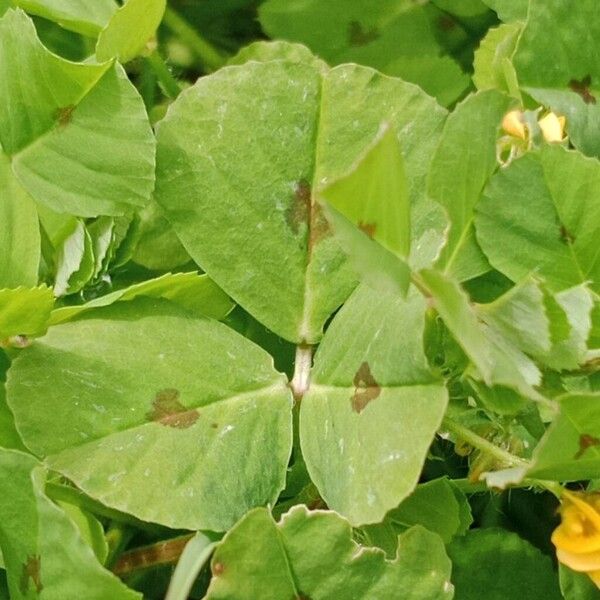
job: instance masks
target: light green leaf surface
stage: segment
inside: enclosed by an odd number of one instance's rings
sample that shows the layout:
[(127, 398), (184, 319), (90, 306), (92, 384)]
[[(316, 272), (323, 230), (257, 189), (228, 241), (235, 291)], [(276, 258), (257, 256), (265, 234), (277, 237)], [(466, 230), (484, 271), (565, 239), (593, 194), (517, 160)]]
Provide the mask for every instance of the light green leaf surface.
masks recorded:
[(95, 310), (76, 321), (53, 326), (47, 335), (19, 354), (8, 373), (7, 398), (24, 441), (32, 451), (45, 458), (47, 464), (76, 483), (84, 492), (105, 504), (146, 520), (177, 528), (226, 530), (250, 508), (274, 501), (283, 486), (291, 447), (291, 396), (284, 377), (273, 370), (272, 360), (265, 352), (217, 321), (192, 318), (166, 301), (141, 299)]
[(506, 23), (494, 28), (490, 29), (475, 52), (473, 67), (474, 68), (473, 81), (479, 90), (494, 89), (506, 92), (520, 100), (520, 94), (518, 90), (518, 83), (516, 73), (511, 61), (522, 26), (518, 23)]
[(40, 463), (32, 456), (12, 450), (0, 450), (0, 483), (3, 493), (0, 497), (0, 544), (6, 566), (11, 597), (15, 600), (39, 598), (43, 600), (63, 600), (67, 598), (77, 598), (83, 600), (132, 600), (141, 598), (140, 594), (129, 589), (111, 573), (103, 568), (97, 560), (92, 549), (84, 542), (76, 525), (61, 509), (50, 501), (44, 493), (45, 473)]
[(154, 182), (154, 151), (155, 143), (142, 100), (119, 65), (71, 63), (49, 52), (40, 42), (30, 19), (21, 10), (9, 10), (0, 21), (0, 80), (7, 109), (0, 113), (0, 143), (11, 160), (14, 173), (23, 186), (34, 199), (59, 212), (67, 212), (81, 216), (95, 216), (99, 214), (120, 215), (130, 206), (143, 206), (148, 201)]
[(530, 0), (529, 14), (513, 60), (522, 89), (529, 94), (539, 103), (550, 107), (557, 113), (566, 117), (568, 135), (574, 146), (589, 155), (600, 156), (600, 105), (596, 102), (600, 97), (600, 62), (595, 58), (600, 49), (600, 22), (598, 18), (598, 6), (596, 0), (579, 0), (576, 6), (564, 0)]
[(352, 530), (348, 522), (332, 512), (308, 512), (304, 506), (296, 506), (276, 524), (266, 510), (258, 509), (249, 513), (228, 533), (218, 547), (212, 560), (213, 577), (206, 598), (210, 600), (279, 600), (285, 598), (310, 598), (314, 600), (334, 600), (340, 598), (395, 598), (401, 589), (403, 600), (439, 600), (452, 598), (452, 587), (449, 581), (451, 566), (439, 536), (420, 527), (414, 527), (399, 537), (398, 557), (390, 562), (381, 550), (361, 547), (352, 540)]
[(362, 286), (343, 307), (331, 325), (316, 355), (309, 391), (302, 401), (300, 416), (300, 439), (304, 458), (312, 480), (329, 507), (340, 513), (354, 525), (378, 522), (414, 489), (431, 443), (443, 416), (447, 401), (446, 389), (430, 372), (423, 350), (425, 302), (417, 293), (405, 300)]
[(166, 5), (166, 0), (127, 0), (123, 6), (112, 16), (110, 20), (100, 33), (96, 48), (96, 56), (99, 61), (105, 61), (116, 57), (122, 64), (128, 62), (137, 56), (144, 48), (147, 42), (154, 36), (163, 16)]
[(287, 42), (282, 40), (266, 41), (261, 40), (252, 43), (244, 47), (235, 55), (227, 61), (227, 65), (242, 65), (249, 61), (266, 62), (274, 60), (285, 60), (290, 62), (307, 63), (314, 63), (317, 68), (326, 68), (326, 65), (305, 46), (301, 44)]
[(37, 214), (33, 201), (15, 178), (11, 170), (10, 162), (3, 152), (0, 145), (0, 190), (2, 190), (0, 198), (0, 287), (35, 286), (38, 281), (38, 271), (40, 259), (40, 234)]
[(269, 0), (259, 7), (259, 18), (266, 33), (272, 37), (305, 44), (316, 54), (332, 65), (350, 62), (371, 66), (386, 74), (399, 77), (417, 84), (444, 104), (449, 104), (456, 100), (469, 85), (468, 77), (450, 56), (441, 56), (443, 50), (437, 39), (434, 24), (427, 7), (409, 0), (384, 0), (375, 4), (362, 0), (350, 3), (340, 0), (321, 2), (317, 0), (307, 0), (300, 3), (291, 3), (286, 0)]
[(444, 225), (439, 212), (424, 197), (423, 181), (444, 117), (444, 110), (414, 86), (382, 75), (362, 66), (345, 65), (324, 73), (311, 65), (278, 61), (229, 67), (202, 79), (177, 99), (158, 128), (159, 141), (157, 199), (190, 255), (227, 293), (267, 327), (292, 342), (315, 342), (320, 339), (324, 322), (347, 297), (355, 284), (355, 277), (313, 197), (317, 188), (346, 174), (357, 159), (376, 139), (382, 120), (387, 118), (399, 133), (414, 214), (414, 229), (421, 235), (416, 247), (441, 235)]
[(600, 254), (598, 250), (597, 225), (600, 221), (600, 162), (559, 146), (547, 146), (539, 153), (525, 155), (493, 177), (476, 209), (476, 228), (478, 241), (493, 266), (515, 282), (533, 273), (542, 277), (550, 290), (557, 292), (591, 280), (594, 290), (600, 290)]
[(219, 320), (225, 317), (234, 306), (226, 294), (207, 276), (193, 272), (185, 273), (166, 274), (157, 278), (148, 280), (94, 299), (82, 305), (60, 307), (53, 311), (49, 323), (53, 325), (69, 320), (89, 310), (110, 305), (116, 302), (132, 300), (141, 296), (156, 298), (165, 298), (186, 309), (195, 316), (205, 316)]
[(14, 449), (26, 451), (26, 450), (15, 427), (14, 418), (6, 402), (6, 394), (4, 381), (0, 381), (0, 448)]
[(13, 336), (22, 335), (38, 335), (44, 333), (47, 327), (54, 301), (51, 289), (43, 285), (35, 288), (29, 288), (21, 287), (13, 289), (0, 289), (0, 340)]
[(80, 291), (93, 276), (95, 268), (95, 260), (93, 250), (92, 239), (82, 220), (78, 219), (73, 224), (73, 229), (68, 233), (57, 251), (55, 260), (56, 264), (56, 272), (54, 286), (54, 296), (59, 297)]
[(448, 214), (451, 224), (447, 243), (437, 264), (442, 269), (462, 281), (479, 275), (490, 269), (488, 263), (478, 246), (473, 233), (474, 209), (479, 200), (487, 181), (497, 168), (496, 147), (503, 115), (507, 112), (512, 100), (497, 91), (487, 91), (471, 95), (455, 109), (447, 119), (441, 139), (433, 160), (428, 179), (428, 194), (444, 207)]
[(483, 596), (487, 600), (502, 600), (522, 598), (529, 600), (561, 600), (557, 577), (550, 558), (514, 533), (499, 529), (490, 528), (469, 531), (466, 536), (455, 539), (447, 548), (453, 564), (452, 581), (455, 586), (455, 599), (460, 600), (480, 600)]
[(600, 467), (600, 394), (588, 393), (590, 394), (570, 394), (559, 398), (559, 413), (537, 447), (534, 453), (532, 466), (527, 473), (535, 478), (572, 481), (597, 477)]
[(13, 4), (20, 7), (31, 14), (40, 16), (55, 22), (67, 29), (95, 38), (108, 22), (118, 7), (116, 0), (83, 0), (12, 0)]

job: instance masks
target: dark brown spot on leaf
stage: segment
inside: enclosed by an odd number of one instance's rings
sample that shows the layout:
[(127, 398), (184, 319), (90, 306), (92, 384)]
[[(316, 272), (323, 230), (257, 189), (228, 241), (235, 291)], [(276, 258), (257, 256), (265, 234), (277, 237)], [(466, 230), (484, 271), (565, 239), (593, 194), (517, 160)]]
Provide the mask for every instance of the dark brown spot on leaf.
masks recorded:
[(376, 399), (381, 394), (381, 388), (372, 375), (368, 362), (363, 362), (355, 375), (353, 382), (355, 387), (355, 391), (351, 399), (352, 409), (357, 413), (362, 412), (370, 402)]
[(58, 123), (62, 128), (71, 122), (73, 113), (76, 107), (75, 105), (69, 105), (64, 107), (58, 108), (56, 111), (55, 117)]
[(158, 392), (152, 404), (153, 410), (147, 413), (147, 418), (152, 421), (160, 423), (166, 426), (181, 429), (185, 429), (191, 427), (197, 420), (199, 415), (197, 410), (193, 409), (188, 409), (179, 402), (179, 390), (168, 388)]
[(20, 582), (20, 590), (23, 595), (27, 595), (29, 589), (30, 581), (33, 583), (38, 594), (42, 591), (43, 587), (41, 580), (41, 557), (38, 555), (28, 555), (27, 562), (22, 565), (22, 570)]
[(574, 459), (578, 459), (582, 457), (585, 452), (592, 447), (600, 446), (600, 439), (589, 434), (581, 434), (579, 440), (579, 451), (575, 454)]
[(579, 95), (580, 95), (583, 100), (586, 104), (596, 104), (596, 100), (595, 96), (591, 93), (590, 89), (591, 83), (591, 77), (592, 76), (588, 75), (581, 80), (571, 79), (569, 85), (570, 89)]
[(286, 211), (285, 217), (288, 225), (294, 234), (298, 234), (302, 224), (308, 225), (310, 214), (312, 200), (311, 199), (311, 185), (303, 179), (296, 183), (293, 200), (291, 204)]
[(315, 246), (323, 240), (331, 235), (331, 229), (329, 223), (326, 218), (321, 206), (317, 203), (315, 203), (312, 208), (311, 219), (311, 248)]
[(370, 238), (373, 239), (376, 232), (377, 227), (375, 223), (366, 223), (362, 221), (361, 220), (358, 224), (358, 228)]
[(212, 566), (212, 572), (213, 576), (219, 576), (223, 574), (225, 570), (225, 567), (223, 563), (219, 562), (215, 562)]
[(359, 21), (353, 21), (349, 23), (348, 30), (348, 39), (350, 46), (357, 47), (364, 46), (374, 41), (379, 38), (379, 33), (377, 29), (373, 27), (373, 28), (366, 30)]
[(560, 225), (560, 233), (561, 241), (562, 241), (567, 244), (572, 244), (575, 240), (574, 236), (568, 231), (564, 225)]

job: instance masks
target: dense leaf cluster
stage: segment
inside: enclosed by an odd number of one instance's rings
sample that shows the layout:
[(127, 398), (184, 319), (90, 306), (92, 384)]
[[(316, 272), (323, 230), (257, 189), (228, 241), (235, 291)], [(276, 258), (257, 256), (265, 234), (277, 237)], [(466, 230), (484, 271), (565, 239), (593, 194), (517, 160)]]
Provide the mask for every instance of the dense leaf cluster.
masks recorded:
[[(591, 578), (600, 567), (557, 566), (550, 540), (560, 502), (597, 488), (600, 480), (600, 161), (600, 25), (596, 0), (303, 0), (237, 0), (196, 2), (156, 0), (0, 0), (0, 598), (95, 599), (166, 598), (251, 599), (592, 599), (600, 596)], [(587, 550), (600, 550), (600, 515), (590, 493), (569, 508), (572, 520), (583, 505)]]

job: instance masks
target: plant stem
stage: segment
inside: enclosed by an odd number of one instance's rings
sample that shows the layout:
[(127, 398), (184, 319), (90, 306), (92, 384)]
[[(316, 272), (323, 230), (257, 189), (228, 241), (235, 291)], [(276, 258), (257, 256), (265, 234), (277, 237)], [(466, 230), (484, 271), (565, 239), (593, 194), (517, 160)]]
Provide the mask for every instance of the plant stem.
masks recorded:
[(308, 389), (310, 384), (310, 372), (312, 365), (312, 358), (313, 346), (300, 344), (296, 348), (296, 352), (294, 366), (294, 373), (290, 385), (296, 402), (300, 401)]
[(472, 446), (492, 456), (502, 462), (512, 466), (528, 466), (529, 462), (506, 451), (473, 432), (469, 429), (459, 424), (448, 417), (445, 417), (442, 424), (447, 430), (453, 433)]
[(154, 50), (146, 59), (148, 63), (152, 68), (161, 86), (168, 97), (172, 99), (176, 98), (182, 90), (179, 84), (170, 71), (168, 67), (159, 53), (158, 50)]
[(212, 71), (216, 70), (224, 64), (225, 59), (217, 49), (209, 42), (200, 35), (189, 23), (170, 7), (167, 7), (164, 15), (163, 22), (171, 31), (179, 36), (190, 48), (208, 71)]

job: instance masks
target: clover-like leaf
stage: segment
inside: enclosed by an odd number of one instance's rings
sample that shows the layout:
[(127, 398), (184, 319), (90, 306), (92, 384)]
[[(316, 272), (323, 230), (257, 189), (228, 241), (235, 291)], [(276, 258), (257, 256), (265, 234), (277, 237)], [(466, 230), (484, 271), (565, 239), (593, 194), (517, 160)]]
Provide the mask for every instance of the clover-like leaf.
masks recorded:
[(105, 504), (147, 520), (177, 528), (226, 530), (251, 507), (274, 502), (283, 485), (291, 447), (291, 396), (284, 377), (273, 370), (272, 360), (265, 352), (224, 325), (208, 319), (194, 318), (166, 301), (140, 298), (87, 312), (75, 321), (53, 326), (47, 334), (20, 353), (8, 372), (7, 398), (26, 445), (45, 460), (48, 466), (69, 478), (85, 492)]
[(425, 301), (416, 293), (406, 300), (364, 286), (357, 290), (333, 321), (316, 355), (308, 393), (302, 400), (300, 418), (300, 437), (303, 455), (312, 479), (328, 506), (342, 514), (354, 525), (380, 521), (388, 510), (398, 505), (415, 487), (430, 445), (446, 409), (447, 391), (429, 370), (423, 349)]
[(0, 82), (4, 95), (4, 109), (0, 114), (0, 143), (11, 162), (13, 171), (22, 185), (35, 200), (57, 211), (83, 216), (94, 216), (100, 214), (121, 215), (131, 206), (141, 207), (148, 202), (154, 184), (154, 163), (155, 143), (142, 100), (119, 64), (71, 63), (49, 52), (40, 42), (30, 19), (21, 10), (9, 10), (0, 21)]
[(303, 505), (292, 508), (277, 524), (265, 509), (257, 509), (247, 514), (224, 538), (216, 550), (211, 563), (213, 577), (206, 598), (210, 600), (266, 600), (284, 598), (310, 598), (316, 600), (335, 598), (393, 598), (400, 589), (405, 600), (439, 600), (452, 598), (453, 590), (449, 580), (451, 566), (439, 536), (417, 525), (400, 536), (398, 555), (394, 560), (387, 560), (380, 549), (362, 547), (353, 541), (350, 524), (334, 512), (309, 512)]
[(427, 240), (445, 226), (439, 211), (424, 196), (423, 181), (444, 117), (444, 111), (418, 88), (356, 65), (344, 65), (326, 72), (314, 64), (276, 61), (229, 67), (201, 80), (177, 99), (158, 128), (159, 151), (156, 198), (191, 257), (237, 302), (277, 334), (293, 342), (318, 342), (324, 323), (355, 287), (356, 280), (314, 197), (320, 187), (345, 175), (377, 136), (383, 117), (398, 132), (405, 166), (415, 229)]
[(42, 465), (31, 455), (12, 450), (0, 449), (0, 482), (3, 492), (0, 498), (0, 546), (4, 559), (11, 599), (22, 600), (33, 598), (71, 598), (129, 600), (140, 599), (141, 595), (128, 588), (115, 576), (103, 568), (97, 560), (91, 547), (87, 545), (76, 525), (63, 510), (53, 503), (44, 493), (46, 474)]

